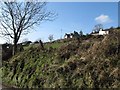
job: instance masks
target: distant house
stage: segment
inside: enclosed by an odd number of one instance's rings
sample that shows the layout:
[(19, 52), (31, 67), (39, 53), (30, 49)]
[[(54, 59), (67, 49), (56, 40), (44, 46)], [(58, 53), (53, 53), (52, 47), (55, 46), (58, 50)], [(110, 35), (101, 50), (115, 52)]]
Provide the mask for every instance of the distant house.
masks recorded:
[(105, 30), (101, 29), (98, 31), (94, 31), (90, 34), (93, 35), (105, 35), (109, 34), (109, 30)]
[(70, 38), (71, 38), (71, 34), (67, 34), (67, 32), (64, 36), (65, 39)]
[(70, 38), (80, 38), (80, 34), (79, 36), (78, 32), (74, 31), (74, 33), (67, 34), (67, 32), (64, 36), (65, 39)]
[(101, 29), (100, 28), (99, 35), (105, 35), (109, 34), (109, 30), (105, 30)]
[(67, 32), (64, 36), (65, 39), (72, 38), (74, 37), (74, 34), (73, 33), (67, 34)]
[(72, 32), (70, 35), (70, 38), (73, 38), (74, 36), (74, 34)]
[[(82, 37), (83, 36), (83, 32), (82, 34), (75, 31), (73, 33), (67, 34), (67, 32), (64, 36), (65, 39), (70, 38), (77, 38), (78, 39)], [(81, 32), (82, 32), (82, 31), (81, 30)]]

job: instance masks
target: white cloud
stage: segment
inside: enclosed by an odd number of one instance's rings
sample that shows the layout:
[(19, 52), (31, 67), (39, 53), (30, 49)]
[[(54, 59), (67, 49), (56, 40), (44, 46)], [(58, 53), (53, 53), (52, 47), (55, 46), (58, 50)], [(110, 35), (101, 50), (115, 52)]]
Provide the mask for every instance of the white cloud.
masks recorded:
[(99, 23), (104, 24), (112, 22), (111, 18), (107, 15), (101, 14), (101, 15), (95, 18), (95, 21)]

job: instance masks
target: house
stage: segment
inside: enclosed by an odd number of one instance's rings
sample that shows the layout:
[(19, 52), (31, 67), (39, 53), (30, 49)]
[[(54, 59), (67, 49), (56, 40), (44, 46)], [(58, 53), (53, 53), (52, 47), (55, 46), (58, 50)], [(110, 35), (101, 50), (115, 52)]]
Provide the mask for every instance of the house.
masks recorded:
[(67, 34), (67, 32), (64, 36), (65, 39), (70, 38), (71, 38), (71, 34)]
[(80, 38), (80, 34), (78, 32), (74, 31), (73, 33), (67, 34), (67, 32), (64, 36), (65, 39), (70, 38)]
[(105, 35), (109, 34), (109, 31), (107, 30), (100, 29), (99, 34), (100, 35)]
[(90, 34), (93, 35), (105, 35), (109, 34), (109, 30), (105, 30), (101, 29), (98, 31), (94, 31)]
[(74, 38), (74, 34), (72, 32), (70, 35), (70, 38)]
[(64, 37), (65, 39), (70, 38), (79, 38), (81, 36), (77, 33), (79, 32), (74, 31), (74, 33), (67, 34), (67, 32)]
[(65, 39), (69, 38), (73, 38), (74, 36), (74, 34), (73, 33), (67, 34), (67, 32), (64, 36)]

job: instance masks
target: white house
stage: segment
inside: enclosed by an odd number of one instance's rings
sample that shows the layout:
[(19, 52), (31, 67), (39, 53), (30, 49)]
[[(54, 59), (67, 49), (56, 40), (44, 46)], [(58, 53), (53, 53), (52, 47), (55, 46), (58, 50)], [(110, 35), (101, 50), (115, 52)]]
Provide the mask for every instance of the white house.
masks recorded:
[(65, 39), (70, 38), (70, 34), (65, 34), (64, 37)]
[(99, 34), (100, 35), (105, 35), (109, 34), (109, 31), (107, 30), (100, 29)]
[(73, 34), (67, 34), (67, 32), (64, 36), (65, 39), (69, 38), (73, 38)]
[(73, 38), (72, 34), (71, 36), (70, 34), (70, 38)]
[(93, 35), (105, 35), (109, 34), (109, 30), (105, 30), (101, 29), (97, 32), (94, 31), (90, 34)]

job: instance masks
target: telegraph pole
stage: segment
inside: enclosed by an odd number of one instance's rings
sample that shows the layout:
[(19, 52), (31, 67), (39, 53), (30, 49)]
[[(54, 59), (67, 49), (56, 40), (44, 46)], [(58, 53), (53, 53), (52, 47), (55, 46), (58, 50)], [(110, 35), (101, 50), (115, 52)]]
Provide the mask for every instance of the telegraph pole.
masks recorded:
[(62, 38), (62, 28), (61, 30), (61, 40)]

